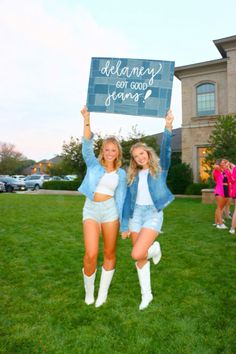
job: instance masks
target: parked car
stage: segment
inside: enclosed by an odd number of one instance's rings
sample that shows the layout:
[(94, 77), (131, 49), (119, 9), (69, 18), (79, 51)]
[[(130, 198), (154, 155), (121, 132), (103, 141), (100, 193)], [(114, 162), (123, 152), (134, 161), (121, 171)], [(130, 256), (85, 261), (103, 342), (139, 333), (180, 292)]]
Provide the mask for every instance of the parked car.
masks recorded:
[(26, 176), (22, 175), (14, 175), (10, 176), (18, 180), (23, 181), (24, 181), (24, 180)]
[(76, 179), (77, 177), (77, 175), (66, 175), (66, 177), (65, 175), (63, 179), (68, 181), (72, 181)]
[(34, 174), (30, 176), (25, 180), (25, 184), (27, 188), (27, 189), (38, 190), (41, 188), (42, 188), (44, 182), (50, 180), (50, 177), (51, 176), (42, 174), (43, 175), (38, 174)]
[(52, 176), (51, 178), (50, 176), (50, 181), (61, 181), (64, 179), (59, 176)]
[(10, 177), (2, 177), (4, 176), (0, 177), (0, 182), (2, 182), (4, 183), (6, 192), (23, 191), (27, 190), (25, 183), (25, 182), (17, 180), (17, 179)]
[(5, 184), (2, 182), (0, 182), (0, 193), (5, 192)]

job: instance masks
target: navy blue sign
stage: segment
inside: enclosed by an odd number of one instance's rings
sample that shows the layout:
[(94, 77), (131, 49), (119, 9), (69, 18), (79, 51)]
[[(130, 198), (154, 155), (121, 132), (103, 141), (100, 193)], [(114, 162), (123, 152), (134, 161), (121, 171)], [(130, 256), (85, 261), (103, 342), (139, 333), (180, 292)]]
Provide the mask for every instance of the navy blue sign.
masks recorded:
[(111, 58), (99, 58), (94, 57), (91, 61), (90, 75), (89, 82), (87, 100), (87, 107), (90, 112), (103, 112), (143, 116), (164, 117), (170, 107), (174, 69), (174, 61), (151, 60), (133, 59)]

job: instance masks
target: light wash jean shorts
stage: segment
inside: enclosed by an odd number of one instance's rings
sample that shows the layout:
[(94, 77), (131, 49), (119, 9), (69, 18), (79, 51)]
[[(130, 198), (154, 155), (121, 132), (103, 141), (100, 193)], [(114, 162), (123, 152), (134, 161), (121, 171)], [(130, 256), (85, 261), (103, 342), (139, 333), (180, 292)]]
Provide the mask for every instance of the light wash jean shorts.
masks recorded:
[(111, 198), (103, 202), (96, 202), (89, 200), (91, 199), (86, 198), (86, 199), (83, 210), (83, 221), (87, 220), (85, 219), (90, 219), (94, 220), (99, 223), (104, 223), (114, 221), (118, 219), (119, 219), (119, 217), (116, 205), (114, 198)]
[(157, 211), (157, 210), (154, 205), (135, 205), (135, 207), (133, 216), (134, 217), (129, 219), (129, 229), (131, 232), (135, 232), (139, 233), (142, 228), (148, 228), (156, 231), (160, 233), (162, 227), (163, 221), (163, 211)]

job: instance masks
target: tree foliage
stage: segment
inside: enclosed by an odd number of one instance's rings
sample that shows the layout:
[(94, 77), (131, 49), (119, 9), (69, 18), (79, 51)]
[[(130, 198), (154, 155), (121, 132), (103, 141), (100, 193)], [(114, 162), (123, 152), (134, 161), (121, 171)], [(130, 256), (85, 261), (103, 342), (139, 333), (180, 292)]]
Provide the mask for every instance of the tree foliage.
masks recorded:
[[(53, 173), (60, 175), (72, 173), (77, 175), (82, 179), (86, 171), (86, 167), (82, 155), (82, 142), (77, 138), (71, 137), (70, 141), (63, 144), (62, 161), (57, 165), (52, 167), (54, 170), (57, 169), (58, 173)], [(168, 184), (173, 193), (184, 193), (187, 186), (192, 183), (193, 180), (191, 168), (187, 165), (181, 163), (181, 157), (179, 152), (172, 153), (172, 158), (171, 165), (168, 177)], [(132, 145), (140, 141), (145, 143), (156, 151), (157, 155), (159, 155), (160, 149), (155, 135), (145, 137), (144, 134), (138, 131), (135, 125), (127, 138), (119, 137), (122, 148), (123, 156), (123, 167), (125, 168), (129, 165), (130, 157), (130, 149)], [(95, 156), (98, 156), (104, 138), (99, 134), (94, 137), (94, 148)]]
[(184, 163), (178, 163), (170, 168), (168, 175), (167, 182), (168, 186), (172, 192), (172, 193), (177, 194), (184, 194), (188, 186), (193, 183), (193, 175), (191, 167), (188, 164)]
[[(61, 153), (62, 160), (60, 163), (50, 168), (50, 174), (60, 175), (67, 174), (76, 174), (80, 177), (83, 177), (86, 171), (86, 166), (82, 156), (82, 142), (77, 138), (71, 137), (69, 142), (64, 142), (62, 148), (62, 155)], [(130, 149), (132, 145), (139, 141), (145, 142), (147, 145), (152, 146), (158, 155), (159, 152), (159, 147), (157, 146), (156, 137), (152, 136), (145, 137), (144, 134), (138, 131), (136, 126), (133, 126), (131, 132), (127, 138), (119, 137), (119, 140), (122, 147), (123, 157), (123, 167), (127, 167), (129, 163), (130, 157)], [(101, 134), (97, 134), (94, 138), (94, 150), (95, 156), (98, 156), (100, 150), (104, 139)]]
[(62, 156), (62, 161), (60, 164), (60, 168), (66, 172), (62, 174), (76, 174), (79, 176), (83, 176), (85, 172), (86, 166), (84, 160), (82, 156), (82, 142), (77, 138), (71, 137), (69, 143), (64, 142), (62, 147), (62, 151), (61, 158)]
[(0, 142), (0, 174), (5, 175), (19, 174), (22, 173), (22, 170), (27, 167), (31, 165), (33, 161), (32, 160), (28, 160), (21, 152), (17, 151), (14, 145), (9, 143)]
[(153, 148), (158, 155), (159, 153), (159, 148), (157, 144), (157, 141), (155, 136), (147, 136), (145, 137), (143, 133), (137, 130), (137, 126), (133, 126), (131, 132), (127, 137), (128, 138), (120, 138), (122, 148), (123, 156), (123, 166), (126, 167), (129, 165), (130, 155), (130, 150), (132, 146), (136, 143), (141, 141), (141, 142), (145, 143)]
[(236, 163), (236, 115), (223, 115), (218, 118), (210, 136), (208, 141), (209, 145), (207, 151), (207, 155), (205, 159), (205, 163), (212, 167), (216, 160), (220, 158), (225, 158), (235, 163)]

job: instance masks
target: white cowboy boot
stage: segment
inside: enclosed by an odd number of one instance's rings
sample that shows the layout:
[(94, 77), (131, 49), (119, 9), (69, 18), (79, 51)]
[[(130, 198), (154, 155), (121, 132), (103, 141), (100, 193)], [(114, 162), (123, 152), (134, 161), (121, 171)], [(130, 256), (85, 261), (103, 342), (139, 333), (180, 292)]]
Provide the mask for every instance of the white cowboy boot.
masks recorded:
[(159, 242), (157, 241), (156, 241), (149, 247), (148, 252), (148, 259), (152, 258), (155, 265), (159, 263), (162, 256), (162, 254)]
[(94, 285), (96, 274), (97, 269), (91, 276), (87, 276), (84, 272), (84, 269), (82, 270), (84, 278), (85, 297), (85, 302), (88, 306), (89, 305), (94, 303)]
[(107, 271), (102, 267), (102, 272), (101, 276), (99, 289), (98, 296), (97, 301), (96, 299), (95, 307), (99, 307), (105, 303), (107, 298), (108, 292), (113, 276), (115, 269)]
[(148, 307), (149, 303), (153, 300), (153, 296), (151, 291), (151, 287), (150, 268), (150, 263), (149, 261), (141, 268), (139, 268), (136, 263), (136, 265), (139, 281), (141, 289), (142, 299), (142, 300), (140, 304), (139, 309), (142, 310)]

